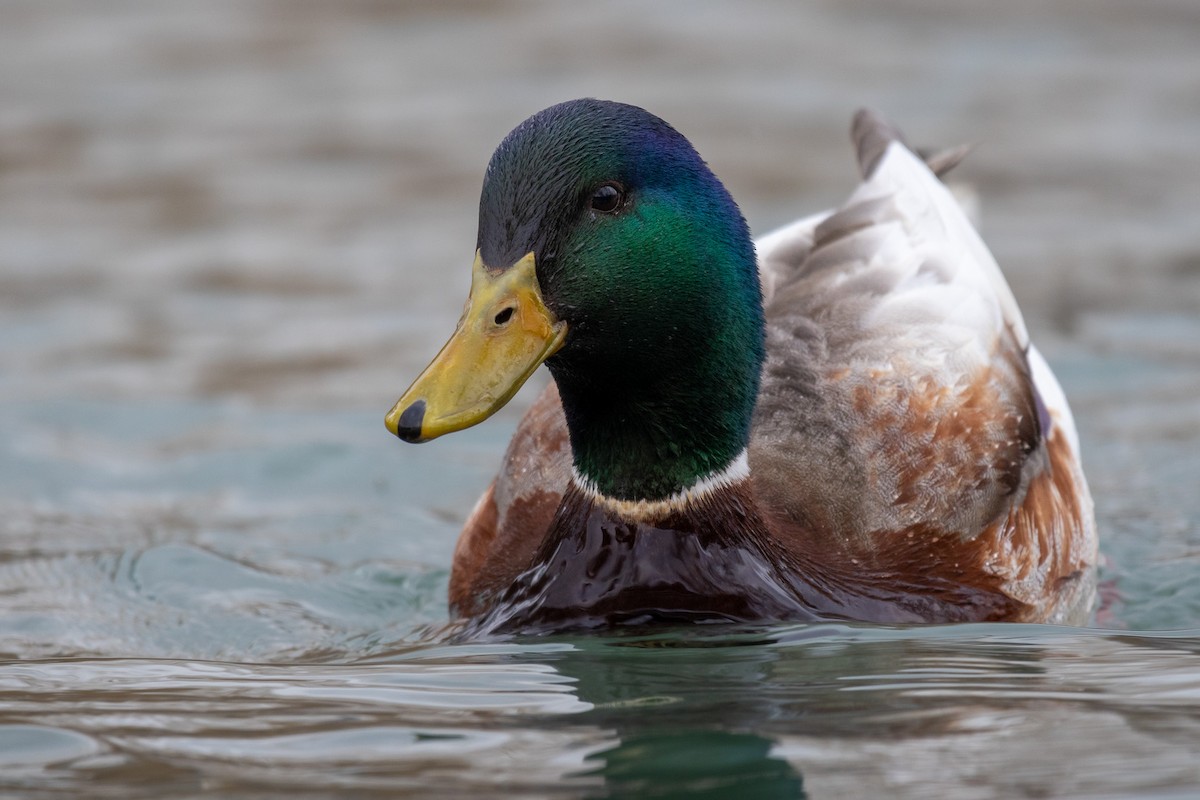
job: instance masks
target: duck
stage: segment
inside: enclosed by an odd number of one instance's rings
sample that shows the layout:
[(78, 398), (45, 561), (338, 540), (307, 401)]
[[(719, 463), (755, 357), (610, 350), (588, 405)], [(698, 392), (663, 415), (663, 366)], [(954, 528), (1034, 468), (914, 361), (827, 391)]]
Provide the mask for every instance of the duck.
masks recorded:
[(841, 206), (804, 217), (754, 242), (736, 202), (689, 141), (667, 122), (637, 106), (588, 98), (559, 103), (526, 118), (499, 143), (484, 173), (469, 299), (452, 337), (385, 416), (388, 430), (405, 442), (424, 442), (482, 422), (507, 403), (543, 363), (552, 379), (520, 420), (495, 478), (469, 514), (455, 547), (449, 581), (449, 612), (483, 633), (531, 634), (665, 623), (750, 623), (838, 620), (883, 624), (981, 622), (1086, 623), (1095, 596), (1096, 526), (1073, 418), (1062, 388), (1030, 338), (1015, 299), (991, 253), (940, 176), (966, 154), (962, 149), (923, 158), (883, 116), (864, 109), (853, 117), (851, 136), (861, 180)]

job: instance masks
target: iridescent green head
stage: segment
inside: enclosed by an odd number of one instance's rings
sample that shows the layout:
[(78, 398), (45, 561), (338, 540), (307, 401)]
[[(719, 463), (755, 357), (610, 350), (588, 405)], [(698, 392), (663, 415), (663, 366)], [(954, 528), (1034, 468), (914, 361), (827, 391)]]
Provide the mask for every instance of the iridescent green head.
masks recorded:
[[(558, 104), (529, 118), (503, 139), (488, 167), (481, 196), (476, 269), (471, 301), (455, 337), (389, 414), (389, 427), (406, 439), (420, 441), (447, 431), (439, 421), (456, 416), (472, 424), (502, 405), (542, 359), (546, 361), (558, 385), (567, 417), (576, 469), (603, 493), (622, 499), (662, 499), (729, 465), (747, 445), (763, 355), (763, 320), (755, 256), (748, 229), (734, 201), (685, 138), (660, 119), (634, 106), (588, 99)], [(519, 357), (492, 358), (485, 350), (518, 335), (532, 339), (518, 347)], [(463, 361), (454, 344), (468, 334), (481, 342)], [(479, 371), (506, 376), (501, 382), (477, 377)]]

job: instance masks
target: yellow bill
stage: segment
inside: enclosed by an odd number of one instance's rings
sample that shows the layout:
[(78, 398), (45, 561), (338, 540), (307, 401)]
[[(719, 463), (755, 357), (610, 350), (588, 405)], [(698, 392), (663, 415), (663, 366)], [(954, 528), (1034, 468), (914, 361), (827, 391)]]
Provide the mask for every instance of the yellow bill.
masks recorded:
[(509, 268), (495, 273), (487, 268), (477, 251), (473, 267), (471, 292), (468, 303), (453, 335), (385, 417), (386, 428), (407, 442), (421, 442), (475, 425), (493, 414), (507, 403), (542, 362), (560, 349), (567, 333), (567, 323), (557, 320), (544, 304), (536, 275), (534, 254), (530, 252)]

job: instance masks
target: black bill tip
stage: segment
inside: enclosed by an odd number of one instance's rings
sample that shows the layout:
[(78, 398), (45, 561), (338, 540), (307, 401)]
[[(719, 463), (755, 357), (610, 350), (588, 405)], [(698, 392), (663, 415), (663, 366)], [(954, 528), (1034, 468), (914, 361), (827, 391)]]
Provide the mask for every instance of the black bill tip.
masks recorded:
[(398, 437), (407, 442), (413, 443), (422, 441), (421, 430), (426, 407), (425, 399), (419, 399), (403, 411), (399, 419), (396, 432)]

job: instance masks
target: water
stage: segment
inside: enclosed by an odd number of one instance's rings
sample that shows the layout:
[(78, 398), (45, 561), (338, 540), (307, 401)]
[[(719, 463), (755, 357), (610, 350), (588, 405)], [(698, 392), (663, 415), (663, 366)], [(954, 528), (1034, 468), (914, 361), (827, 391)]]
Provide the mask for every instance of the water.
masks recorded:
[(92, 797), (345, 795), (349, 790), (390, 796), (447, 790), (455, 795), (668, 796), (685, 792), (717, 797), (866, 796), (890, 793), (915, 796), (1116, 796), (1197, 782), (1194, 743), (1200, 730), (1200, 646), (1191, 638), (985, 626), (900, 631), (836, 626), (715, 634), (698, 629), (646, 637), (563, 639), (516, 644), (420, 645), (357, 658), (353, 664), (304, 663), (283, 665), (147, 659), (59, 660), (9, 664), (0, 681), (6, 718), (32, 720), (0, 727), (6, 785), (68, 790), (84, 784)]
[[(1194, 230), (1200, 193), (1200, 9), (1193, 3), (959, 3), (610, 5), (429, 3), (9, 3), (0, 8), (0, 796), (58, 797), (629, 796), (1187, 797), (1200, 792), (1200, 247)], [(590, 94), (640, 103), (688, 133), (730, 187), (758, 232), (841, 199), (854, 177), (845, 130), (857, 104), (893, 113), (918, 142), (981, 142), (960, 173), (981, 199), (985, 234), (1074, 405), (1103, 536), (1102, 603), (1092, 629), (994, 625), (903, 628), (839, 625), (675, 629), (617, 635), (461, 642), (447, 625), (444, 596), (455, 533), (496, 464), (529, 390), (489, 425), (413, 449), (384, 433), (381, 416), (450, 331), (467, 290), (480, 173), (493, 145), (524, 115), (564, 98)]]

